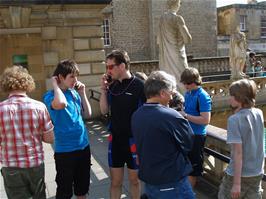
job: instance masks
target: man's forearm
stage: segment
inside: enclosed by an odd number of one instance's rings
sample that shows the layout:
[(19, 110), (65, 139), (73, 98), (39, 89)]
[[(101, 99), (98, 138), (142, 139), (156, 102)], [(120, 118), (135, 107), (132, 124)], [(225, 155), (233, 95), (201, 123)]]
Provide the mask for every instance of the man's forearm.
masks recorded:
[(43, 142), (53, 144), (54, 142), (54, 132), (52, 129), (52, 131), (44, 133), (42, 137)]
[(235, 165), (234, 163), (234, 171), (233, 184), (237, 185), (241, 185), (241, 180), (242, 164), (242, 144), (233, 144), (234, 150), (234, 154), (233, 156)]
[(209, 124), (210, 120), (210, 113), (206, 112), (204, 113), (202, 114), (204, 115), (196, 116), (195, 116), (188, 114), (185, 115), (187, 120), (196, 124), (200, 124), (205, 125)]

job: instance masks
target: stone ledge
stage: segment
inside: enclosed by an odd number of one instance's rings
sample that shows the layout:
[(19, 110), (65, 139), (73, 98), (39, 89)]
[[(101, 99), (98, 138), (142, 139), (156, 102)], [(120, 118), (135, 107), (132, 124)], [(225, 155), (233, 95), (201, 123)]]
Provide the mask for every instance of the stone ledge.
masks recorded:
[(45, 40), (49, 40), (56, 39), (56, 35), (57, 31), (56, 32), (56, 27), (43, 27), (42, 30), (42, 39)]
[(15, 34), (24, 34), (37, 33), (41, 33), (41, 28), (18, 28), (14, 29), (0, 29), (0, 35)]
[(74, 54), (74, 59), (78, 62), (83, 62), (81, 63), (88, 62), (97, 62), (105, 60), (105, 52), (104, 50), (92, 51), (88, 50), (86, 51), (75, 51)]
[(78, 38), (83, 37), (87, 38), (92, 37), (102, 37), (103, 35), (103, 31), (101, 26), (81, 26), (73, 28), (73, 37)]

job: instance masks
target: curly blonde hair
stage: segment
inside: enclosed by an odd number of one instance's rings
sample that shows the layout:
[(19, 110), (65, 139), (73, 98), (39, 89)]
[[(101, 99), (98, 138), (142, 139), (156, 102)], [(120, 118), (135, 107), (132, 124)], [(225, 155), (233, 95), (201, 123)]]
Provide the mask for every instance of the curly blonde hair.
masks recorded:
[(23, 91), (30, 92), (34, 90), (35, 88), (35, 83), (33, 77), (28, 73), (27, 69), (26, 69), (21, 66), (15, 66), (17, 65), (10, 67), (5, 69), (4, 73), (2, 75), (0, 80), (1, 88), (3, 91), (8, 93), (12, 91)]

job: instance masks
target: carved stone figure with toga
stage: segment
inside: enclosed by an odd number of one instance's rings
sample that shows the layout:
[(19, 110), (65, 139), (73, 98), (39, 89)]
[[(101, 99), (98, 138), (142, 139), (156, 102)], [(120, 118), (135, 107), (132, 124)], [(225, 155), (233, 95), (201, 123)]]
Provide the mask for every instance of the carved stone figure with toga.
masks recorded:
[(243, 71), (245, 65), (246, 59), (246, 38), (245, 33), (241, 32), (240, 33), (239, 27), (237, 27), (235, 32), (231, 35), (230, 40), (229, 57), (229, 61), (231, 69), (231, 79), (237, 79), (241, 78), (246, 77), (246, 75)]
[(175, 76), (178, 82), (180, 82), (180, 75), (184, 69), (188, 67), (187, 59), (185, 49), (185, 44), (191, 42), (192, 38), (189, 32), (184, 20), (182, 16), (176, 14), (180, 7), (181, 0), (167, 0), (168, 9), (161, 17), (159, 22), (159, 26), (157, 38), (157, 42), (159, 45), (159, 68)]

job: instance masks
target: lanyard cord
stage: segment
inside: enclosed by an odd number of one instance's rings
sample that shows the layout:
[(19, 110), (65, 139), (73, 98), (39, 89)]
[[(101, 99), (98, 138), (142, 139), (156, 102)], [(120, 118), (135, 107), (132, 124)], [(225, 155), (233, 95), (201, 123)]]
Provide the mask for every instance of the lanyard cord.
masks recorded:
[[(133, 82), (135, 80), (135, 76), (133, 76), (133, 78), (130, 82), (125, 89), (118, 93), (114, 93), (110, 88), (109, 90), (110, 94), (114, 96), (119, 96), (126, 92), (129, 87)], [(113, 90), (114, 88), (117, 84), (117, 83), (113, 86)]]

